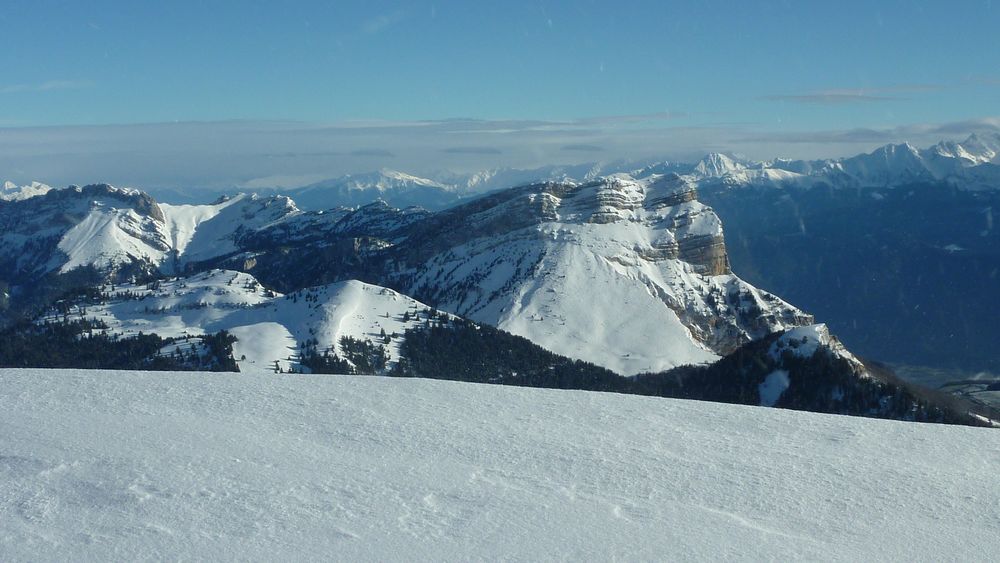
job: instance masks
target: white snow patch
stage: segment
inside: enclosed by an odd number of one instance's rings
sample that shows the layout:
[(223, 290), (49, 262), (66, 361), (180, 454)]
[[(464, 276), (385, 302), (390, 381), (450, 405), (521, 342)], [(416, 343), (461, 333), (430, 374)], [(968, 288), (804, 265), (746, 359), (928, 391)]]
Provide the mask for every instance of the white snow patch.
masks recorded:
[(772, 407), (777, 403), (783, 393), (790, 386), (789, 373), (787, 370), (776, 370), (766, 376), (764, 381), (759, 386), (760, 404), (763, 406)]

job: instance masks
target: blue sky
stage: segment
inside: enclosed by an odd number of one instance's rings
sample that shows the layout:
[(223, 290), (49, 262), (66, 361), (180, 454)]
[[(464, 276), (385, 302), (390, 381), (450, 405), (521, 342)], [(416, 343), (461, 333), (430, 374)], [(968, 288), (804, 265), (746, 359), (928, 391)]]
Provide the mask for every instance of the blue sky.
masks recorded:
[[(533, 124), (524, 142), (543, 138), (538, 122), (570, 123), (578, 141), (540, 142), (537, 160), (628, 157), (657, 130), (664, 141), (653, 148), (666, 154), (717, 148), (763, 157), (766, 150), (789, 156), (834, 156), (893, 138), (893, 133), (965, 123), (979, 126), (1000, 114), (1000, 6), (985, 0), (958, 2), (880, 1), (664, 2), (187, 2), (59, 2), (6, 0), (0, 8), (4, 47), (0, 52), (0, 139), (27, 141), (23, 129), (52, 130), (53, 126), (85, 126), (99, 145), (103, 125), (245, 121), (315, 125), (378, 123), (397, 140), (407, 124), (445, 123), (456, 118), (490, 121), (489, 135), (459, 144), (483, 155), (504, 153), (489, 137)], [(838, 132), (879, 131), (882, 135), (859, 143), (829, 142)], [(384, 148), (377, 138), (366, 138), (360, 151), (392, 153), (395, 158), (406, 150)], [(393, 163), (343, 159), (328, 172)], [(601, 151), (573, 150), (542, 154), (552, 144)], [(12, 177), (31, 172), (6, 159)], [(497, 164), (527, 164), (524, 160), (494, 158)]]

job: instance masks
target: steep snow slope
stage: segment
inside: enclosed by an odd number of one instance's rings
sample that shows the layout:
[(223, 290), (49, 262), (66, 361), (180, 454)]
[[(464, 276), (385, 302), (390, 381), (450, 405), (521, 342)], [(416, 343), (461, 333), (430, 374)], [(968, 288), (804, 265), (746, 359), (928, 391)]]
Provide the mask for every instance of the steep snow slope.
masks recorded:
[(557, 353), (592, 362), (628, 376), (643, 371), (659, 371), (684, 364), (709, 362), (733, 350), (739, 345), (773, 331), (811, 322), (812, 318), (777, 298), (750, 286), (729, 272), (720, 222), (711, 209), (696, 201), (693, 185), (674, 175), (657, 176), (642, 181), (621, 174), (586, 184), (544, 184), (506, 191), (452, 210), (414, 232), (400, 248), (400, 256), (412, 266), (402, 272), (399, 283), (408, 293), (435, 304), (441, 309), (521, 335)]
[(719, 153), (710, 153), (695, 165), (692, 174), (697, 176), (706, 177), (720, 177), (725, 175), (739, 172), (747, 168), (746, 163), (742, 162), (731, 156)]
[(170, 274), (190, 263), (209, 259), (235, 251), (240, 236), (265, 228), (277, 221), (300, 213), (290, 199), (280, 196), (265, 198), (243, 194), (208, 205), (161, 205), (143, 192), (100, 184), (47, 191), (33, 197), (0, 202), (0, 279), (25, 279), (28, 284), (51, 272), (66, 273), (81, 267), (93, 266), (104, 273), (164, 270)]
[(17, 370), (0, 370), (0, 426), (4, 427), (0, 474), (0, 550), (9, 560), (330, 559), (357, 561), (434, 560), (899, 560), (986, 560), (1000, 550), (1000, 434), (992, 430), (903, 423), (677, 400), (387, 378)]
[(163, 262), (169, 250), (168, 241), (164, 240), (160, 224), (152, 217), (143, 215), (129, 207), (120, 207), (120, 202), (102, 198), (89, 202), (89, 207), (82, 220), (66, 232), (59, 241), (58, 248), (65, 256), (54, 256), (50, 264), (50, 268), (58, 267), (61, 274), (83, 266), (94, 266), (100, 269), (113, 269), (118, 265), (133, 262), (147, 262), (153, 266)]
[[(164, 228), (169, 236), (180, 265), (209, 259), (233, 252), (237, 249), (237, 237), (241, 234), (264, 228), (282, 219), (301, 213), (289, 198), (281, 196), (266, 198), (251, 194), (240, 194), (209, 205), (160, 205), (164, 216)], [(164, 269), (173, 272), (169, 262)]]
[(112, 271), (125, 267), (136, 266), (146, 269), (155, 269), (170, 249), (169, 241), (162, 229), (162, 215), (155, 201), (140, 191), (115, 188), (107, 185), (92, 185), (50, 191), (30, 198), (0, 203), (0, 276), (7, 279), (30, 278), (55, 271), (66, 272), (76, 267), (91, 265), (101, 269)]
[[(384, 344), (392, 362), (398, 359), (401, 335), (422, 321), (414, 317), (404, 321), (404, 314), (426, 310), (426, 306), (392, 290), (355, 281), (347, 281), (304, 290), (283, 296), (264, 289), (250, 274), (221, 270), (213, 270), (187, 278), (179, 278), (147, 285), (126, 284), (105, 288), (111, 297), (107, 304), (74, 309), (69, 316), (103, 321), (108, 327), (106, 332), (130, 336), (140, 332), (156, 334), (164, 338), (212, 334), (222, 330), (228, 331), (239, 339), (234, 346), (234, 355), (242, 372), (274, 371), (276, 364), (285, 371), (298, 366), (297, 359), (300, 343), (316, 338), (320, 352), (327, 349), (341, 354), (340, 339), (347, 337)], [(40, 320), (56, 321), (63, 316), (54, 311)], [(389, 343), (383, 343), (382, 331), (391, 338)]]

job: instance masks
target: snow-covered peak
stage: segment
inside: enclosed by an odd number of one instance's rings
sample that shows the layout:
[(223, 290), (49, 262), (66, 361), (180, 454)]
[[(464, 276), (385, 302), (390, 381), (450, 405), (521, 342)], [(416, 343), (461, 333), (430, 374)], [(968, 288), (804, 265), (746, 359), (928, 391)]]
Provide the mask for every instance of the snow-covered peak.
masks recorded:
[(932, 148), (940, 155), (962, 160), (964, 165), (971, 166), (987, 163), (994, 162), (1000, 154), (1000, 134), (978, 134), (974, 133), (960, 143), (949, 141), (943, 141)]
[(378, 171), (362, 174), (352, 174), (319, 182), (300, 188), (286, 191), (303, 210), (324, 210), (339, 207), (355, 207), (365, 205), (380, 198), (397, 207), (419, 206), (434, 209), (441, 208), (455, 201), (457, 197), (453, 187), (436, 181), (389, 169), (383, 169)]
[(812, 318), (774, 296), (753, 288), (729, 272), (720, 220), (710, 208), (697, 201), (693, 184), (686, 178), (671, 173), (637, 180), (625, 174), (617, 174), (581, 184), (549, 182), (498, 192), (432, 217), (427, 230), (415, 230), (398, 250), (399, 259), (408, 263), (397, 283), (408, 292), (447, 311), (521, 335), (554, 352), (601, 365), (622, 374), (663, 370), (677, 365), (709, 362), (764, 334), (810, 322)]
[(716, 178), (725, 176), (728, 174), (742, 170), (746, 168), (746, 164), (738, 161), (732, 157), (721, 153), (710, 153), (695, 165), (694, 170), (695, 175), (702, 178)]
[(13, 201), (22, 200), (48, 193), (52, 188), (45, 184), (33, 181), (29, 184), (20, 186), (10, 181), (5, 181), (0, 189), (0, 200), (5, 201)]
[(307, 187), (314, 187), (335, 188), (343, 186), (350, 190), (375, 190), (381, 193), (387, 191), (420, 186), (444, 189), (449, 189), (449, 186), (428, 179), (389, 169), (384, 168), (378, 171), (364, 174), (346, 175), (340, 178), (317, 183)]
[(850, 362), (854, 365), (863, 369), (863, 364), (852, 354), (846, 348), (836, 337), (831, 334), (826, 324), (819, 323), (811, 325), (798, 327), (787, 330), (773, 343), (769, 351), (770, 355), (776, 360), (780, 360), (782, 354), (786, 351), (803, 358), (810, 358), (819, 350), (823, 349)]
[(264, 228), (275, 222), (300, 212), (289, 198), (282, 196), (263, 197), (245, 194), (223, 199), (212, 205), (161, 205), (148, 195), (138, 190), (101, 184), (51, 190), (29, 198), (12, 200), (0, 208), (0, 224), (10, 225), (0, 235), (0, 263), (8, 277), (35, 276), (54, 271), (65, 273), (78, 268), (94, 266), (99, 272), (113, 277), (122, 272), (138, 273), (162, 270), (175, 273), (179, 265), (218, 257), (235, 250), (238, 239), (242, 234)]
[(0, 223), (7, 226), (0, 233), (0, 262), (8, 279), (32, 278), (54, 271), (67, 272), (78, 267), (93, 266), (104, 272), (115, 272), (136, 267), (141, 271), (152, 271), (163, 259), (170, 246), (161, 229), (163, 216), (158, 204), (151, 197), (138, 191), (116, 188), (104, 183), (80, 187), (74, 186), (64, 189), (52, 189), (29, 198), (12, 200), (0, 208)]
[(232, 197), (222, 198), (213, 205), (177, 205), (161, 204), (164, 216), (163, 228), (169, 239), (177, 264), (168, 262), (164, 264), (166, 271), (172, 271), (184, 264), (212, 259), (236, 251), (239, 235), (266, 228), (282, 220), (302, 213), (289, 197), (279, 195), (264, 197), (254, 194), (239, 194)]

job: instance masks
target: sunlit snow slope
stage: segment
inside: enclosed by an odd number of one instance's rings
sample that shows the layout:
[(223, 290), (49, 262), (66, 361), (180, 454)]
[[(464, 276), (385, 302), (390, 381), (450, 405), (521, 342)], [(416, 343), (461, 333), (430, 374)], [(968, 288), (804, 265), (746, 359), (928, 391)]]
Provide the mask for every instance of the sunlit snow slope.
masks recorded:
[(501, 387), (423, 380), (362, 377), (0, 370), (0, 560), (303, 560), (680, 560), (989, 560), (1000, 550), (1000, 433), (991, 430), (891, 422), (750, 407), (594, 393)]
[[(340, 340), (345, 337), (384, 344), (390, 363), (398, 359), (403, 333), (421, 322), (414, 314), (427, 306), (393, 290), (352, 280), (306, 289), (284, 296), (263, 288), (250, 274), (224, 270), (211, 270), (190, 277), (173, 279), (151, 284), (124, 284), (102, 288), (109, 297), (107, 303), (72, 308), (68, 317), (98, 321), (107, 325), (105, 332), (133, 337), (141, 332), (167, 338), (212, 334), (225, 329), (238, 338), (232, 349), (241, 372), (252, 372), (299, 369), (296, 359), (300, 342), (315, 339), (319, 349), (341, 353)], [(41, 321), (57, 322), (64, 316), (53, 309)]]

